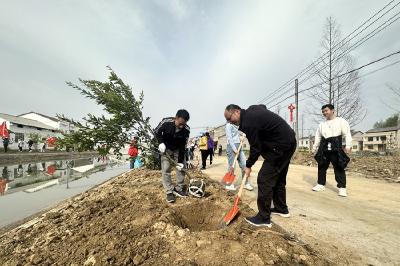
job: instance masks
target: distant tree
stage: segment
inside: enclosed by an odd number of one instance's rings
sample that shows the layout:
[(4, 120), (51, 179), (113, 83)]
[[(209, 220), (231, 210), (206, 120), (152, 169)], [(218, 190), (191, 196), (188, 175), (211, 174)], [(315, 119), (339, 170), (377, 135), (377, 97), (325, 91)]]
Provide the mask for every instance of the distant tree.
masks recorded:
[[(330, 103), (335, 105), (336, 114), (344, 118), (349, 122), (351, 126), (355, 126), (365, 118), (366, 110), (362, 104), (360, 96), (360, 88), (359, 75), (357, 71), (351, 73), (339, 78), (340, 75), (354, 69), (354, 58), (348, 52), (350, 44), (345, 42), (342, 37), (340, 26), (332, 17), (328, 17), (324, 29), (323, 36), (321, 42), (321, 48), (320, 53), (323, 59), (316, 64), (314, 64), (313, 81), (315, 88), (308, 94), (314, 99), (313, 110), (318, 110), (318, 112), (311, 111), (312, 114), (320, 117), (320, 107), (325, 104)], [(315, 103), (319, 104), (317, 107)]]
[(107, 82), (78, 79), (83, 86), (83, 88), (71, 82), (66, 82), (69, 86), (80, 91), (82, 95), (93, 100), (99, 105), (103, 106), (107, 115), (96, 116), (92, 114), (88, 114), (83, 118), (83, 122), (68, 118), (63, 115), (56, 115), (62, 120), (69, 122), (76, 126), (78, 130), (71, 134), (66, 134), (63, 139), (58, 140), (59, 146), (74, 147), (79, 151), (90, 150), (96, 149), (103, 155), (110, 153), (116, 155), (119, 159), (122, 155), (121, 150), (129, 143), (133, 137), (136, 137), (139, 145), (143, 147), (142, 154), (145, 157), (147, 166), (151, 168), (155, 168), (155, 158), (151, 150), (155, 150), (156, 141), (154, 137), (154, 134), (149, 122), (150, 118), (143, 114), (143, 107), (144, 95), (141, 91), (139, 96), (135, 97), (130, 86), (124, 83), (110, 67), (107, 67), (110, 73)]
[(398, 125), (399, 118), (399, 114), (395, 114), (389, 117), (384, 120), (379, 121), (375, 123), (373, 127), (376, 128), (382, 128), (389, 127), (393, 127)]

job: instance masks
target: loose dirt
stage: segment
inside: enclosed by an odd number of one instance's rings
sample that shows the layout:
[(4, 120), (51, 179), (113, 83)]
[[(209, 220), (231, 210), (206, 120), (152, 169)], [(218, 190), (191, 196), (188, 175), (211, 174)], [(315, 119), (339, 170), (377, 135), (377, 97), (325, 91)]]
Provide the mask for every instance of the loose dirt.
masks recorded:
[[(355, 173), (363, 177), (368, 178), (372, 178), (383, 179), (387, 181), (392, 182), (400, 183), (400, 164), (397, 162), (400, 162), (400, 153), (395, 154), (386, 156), (369, 155), (359, 155), (351, 154), (350, 157), (351, 159), (347, 169), (349, 173), (350, 172)], [(309, 166), (318, 166), (312, 154), (307, 152), (298, 152), (292, 159), (291, 163), (293, 164)]]
[(254, 229), (243, 220), (244, 216), (256, 214), (245, 204), (240, 204), (241, 214), (230, 226), (221, 229), (220, 224), (222, 218), (233, 205), (233, 194), (222, 189), (219, 184), (198, 173), (197, 176), (205, 179), (207, 183), (207, 195), (200, 199), (192, 197), (183, 199), (179, 198), (175, 204), (167, 204), (160, 180), (161, 173), (157, 171), (141, 170), (134, 170), (65, 202), (29, 223), (0, 236), (0, 260), (2, 265), (177, 265), (263, 265), (270, 264), (291, 265), (295, 264), (314, 265), (329, 265), (330, 263), (319, 255), (308, 246), (276, 226), (271, 229)]

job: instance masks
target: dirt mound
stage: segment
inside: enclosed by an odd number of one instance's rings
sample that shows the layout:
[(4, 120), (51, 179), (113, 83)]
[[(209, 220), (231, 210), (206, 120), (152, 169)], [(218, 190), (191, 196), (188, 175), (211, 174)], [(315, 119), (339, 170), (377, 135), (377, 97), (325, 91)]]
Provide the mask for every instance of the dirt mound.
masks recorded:
[(190, 197), (185, 199), (178, 198), (176, 204), (167, 204), (160, 182), (160, 171), (135, 170), (69, 200), (27, 225), (11, 231), (0, 237), (0, 260), (3, 265), (108, 265), (243, 265), (288, 264), (325, 265), (329, 263), (293, 237), (287, 235), (278, 228), (256, 230), (243, 221), (243, 216), (255, 214), (247, 205), (241, 205), (242, 217), (238, 217), (230, 226), (221, 229), (220, 224), (222, 218), (232, 206), (233, 195), (221, 189), (218, 183), (207, 180), (207, 197), (199, 199)]
[[(400, 160), (400, 155), (398, 154), (384, 156), (374, 155), (359, 155), (351, 154), (350, 157), (351, 159), (347, 169), (350, 172), (355, 173), (367, 178), (373, 178), (384, 179), (390, 182), (395, 182), (400, 183), (400, 164), (398, 163)], [(303, 152), (297, 152), (290, 163), (309, 166), (317, 166), (317, 163), (311, 153)]]

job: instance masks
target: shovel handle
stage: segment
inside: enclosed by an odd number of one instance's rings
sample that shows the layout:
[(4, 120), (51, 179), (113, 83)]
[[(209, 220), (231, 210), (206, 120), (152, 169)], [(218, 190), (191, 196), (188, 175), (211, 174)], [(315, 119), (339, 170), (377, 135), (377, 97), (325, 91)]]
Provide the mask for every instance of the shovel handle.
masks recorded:
[(234, 168), (236, 162), (240, 153), (245, 137), (245, 134), (243, 134), (241, 138), (241, 140), (239, 146), (237, 150), (237, 153), (235, 155), (234, 160), (231, 166), (231, 168)]
[(248, 177), (249, 177), (248, 175), (244, 175), (242, 179), (242, 180), (237, 196), (238, 197), (240, 198), (242, 194), (244, 187), (244, 186), (246, 182)]

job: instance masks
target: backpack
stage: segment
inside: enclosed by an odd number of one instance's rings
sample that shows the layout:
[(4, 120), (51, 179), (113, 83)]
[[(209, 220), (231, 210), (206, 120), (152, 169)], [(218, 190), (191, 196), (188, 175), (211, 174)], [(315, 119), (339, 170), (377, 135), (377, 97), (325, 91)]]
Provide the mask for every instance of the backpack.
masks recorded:
[(138, 149), (136, 147), (130, 146), (129, 150), (128, 151), (128, 155), (131, 157), (136, 157), (138, 154)]

